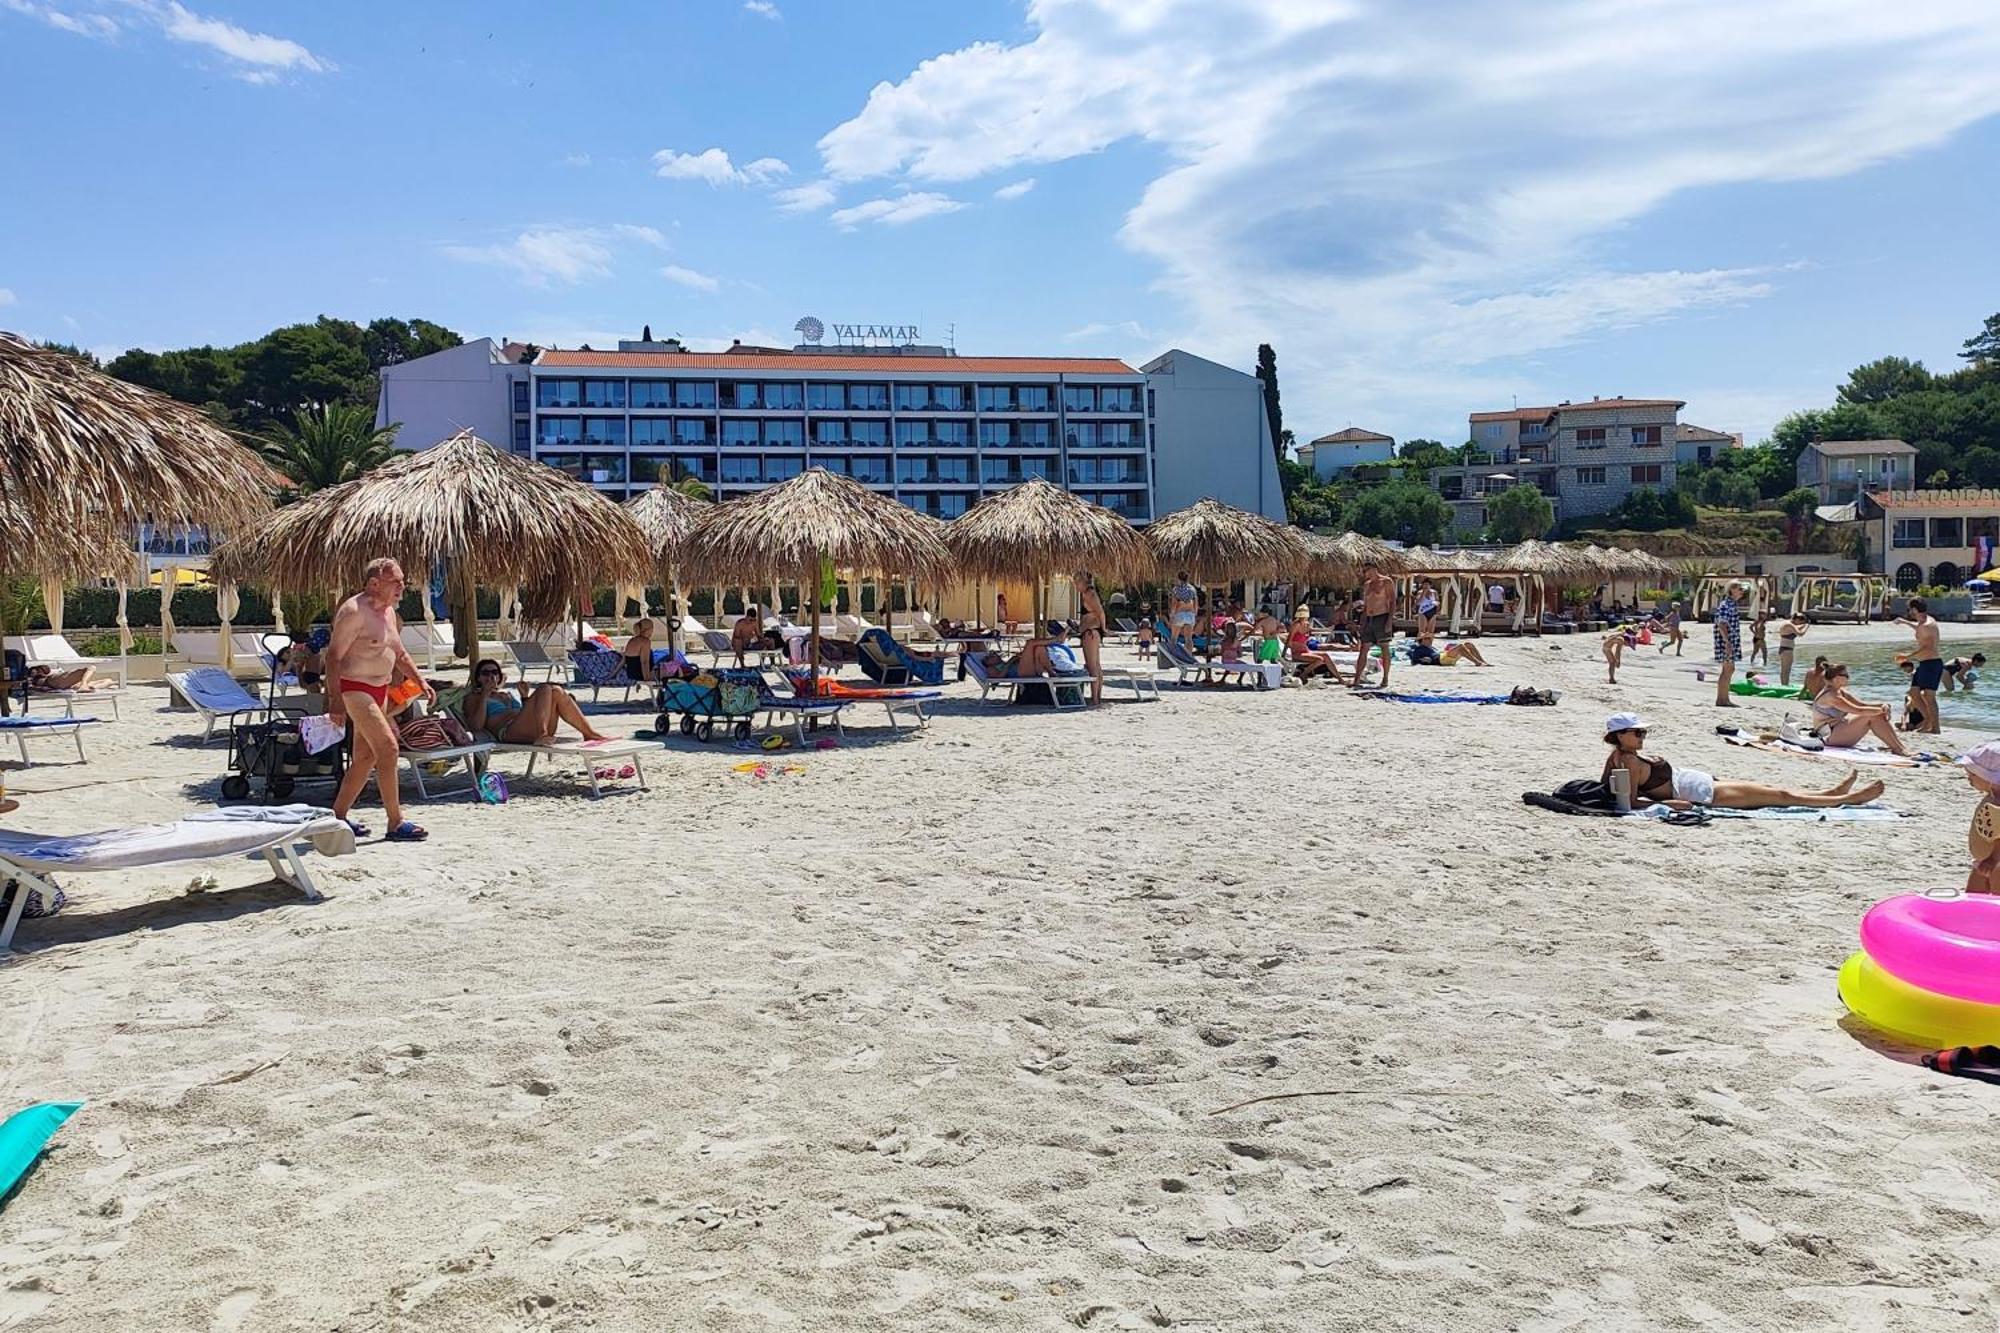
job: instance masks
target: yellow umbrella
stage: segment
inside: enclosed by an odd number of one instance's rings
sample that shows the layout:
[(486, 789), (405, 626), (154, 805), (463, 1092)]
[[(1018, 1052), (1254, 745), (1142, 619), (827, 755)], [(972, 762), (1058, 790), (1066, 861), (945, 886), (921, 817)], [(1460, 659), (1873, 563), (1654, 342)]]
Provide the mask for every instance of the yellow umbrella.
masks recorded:
[(1993, 583), (2000, 583), (2000, 566), (1975, 576), (1975, 580)]

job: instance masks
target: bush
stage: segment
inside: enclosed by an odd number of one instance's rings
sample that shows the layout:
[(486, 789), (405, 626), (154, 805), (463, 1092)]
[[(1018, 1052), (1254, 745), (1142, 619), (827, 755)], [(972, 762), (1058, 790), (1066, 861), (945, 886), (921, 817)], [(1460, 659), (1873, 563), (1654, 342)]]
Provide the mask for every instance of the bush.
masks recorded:
[[(85, 656), (96, 657), (116, 657), (120, 655), (120, 637), (114, 632), (94, 634), (73, 640), (78, 652)], [(141, 633), (135, 633), (133, 646), (130, 650), (131, 656), (160, 655), (164, 650), (162, 641), (158, 635)]]

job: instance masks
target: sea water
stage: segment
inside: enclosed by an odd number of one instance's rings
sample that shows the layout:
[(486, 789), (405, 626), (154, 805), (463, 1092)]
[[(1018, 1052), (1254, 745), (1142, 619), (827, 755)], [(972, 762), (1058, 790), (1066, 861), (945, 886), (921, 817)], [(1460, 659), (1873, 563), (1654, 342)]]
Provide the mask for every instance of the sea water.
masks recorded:
[[(1890, 705), (1896, 722), (1900, 723), (1909, 679), (1896, 665), (1896, 654), (1908, 652), (1908, 645), (1896, 643), (1831, 643), (1814, 646), (1810, 632), (1800, 640), (1793, 671), (1793, 684), (1799, 683), (1815, 656), (1822, 653), (1850, 669), (1849, 690), (1865, 702)], [(1970, 656), (1973, 651), (1988, 652), (1989, 664), (1979, 672), (1981, 678), (1971, 691), (1938, 694), (1942, 725), (2000, 735), (2000, 646), (1987, 639), (1954, 643), (1948, 624), (1942, 626), (1941, 647), (1943, 657)], [(1771, 665), (1739, 666), (1736, 679), (1756, 675), (1778, 683), (1774, 633)], [(1806, 706), (1802, 700), (1795, 715), (1801, 723), (1806, 722)], [(1693, 648), (1698, 639), (1691, 633), (1688, 647)]]

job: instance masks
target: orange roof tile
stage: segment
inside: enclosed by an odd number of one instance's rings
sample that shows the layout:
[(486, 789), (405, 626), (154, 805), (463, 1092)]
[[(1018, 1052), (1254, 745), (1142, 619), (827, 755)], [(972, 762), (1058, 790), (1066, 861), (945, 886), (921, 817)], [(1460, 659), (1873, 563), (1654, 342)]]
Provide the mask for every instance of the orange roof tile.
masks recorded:
[(1976, 508), (2000, 512), (2000, 490), (1975, 488), (1941, 488), (1932, 490), (1907, 490), (1868, 492), (1868, 498), (1879, 507), (1886, 509), (1903, 509)]
[(1556, 410), (1554, 407), (1527, 407), (1507, 410), (1471, 413), (1468, 419), (1475, 422), (1515, 420), (1528, 421), (1538, 421), (1544, 419)]
[(765, 374), (787, 371), (864, 371), (888, 376), (939, 373), (984, 374), (1087, 374), (1136, 376), (1140, 373), (1117, 358), (1070, 358), (862, 355), (843, 355), (823, 353), (668, 353), (566, 350), (543, 350), (536, 363), (541, 368), (605, 369), (659, 369), (717, 371), (747, 370)]

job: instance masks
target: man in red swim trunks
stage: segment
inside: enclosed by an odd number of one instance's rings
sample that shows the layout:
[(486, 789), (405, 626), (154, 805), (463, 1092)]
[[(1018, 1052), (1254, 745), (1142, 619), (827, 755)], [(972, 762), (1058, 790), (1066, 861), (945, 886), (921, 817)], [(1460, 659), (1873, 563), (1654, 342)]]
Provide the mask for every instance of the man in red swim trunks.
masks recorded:
[[(370, 775), (375, 774), (388, 825), (386, 839), (392, 841), (422, 841), (427, 831), (402, 818), (398, 786), (398, 740), (384, 704), (393, 683), (407, 679), (423, 685), (421, 675), (400, 641), (401, 623), (396, 611), (404, 589), (404, 574), (395, 560), (378, 556), (364, 568), (364, 590), (343, 602), (333, 618), (330, 643), (324, 656), (329, 719), (339, 725), (352, 718), (354, 753), (332, 805), (335, 816), (348, 821), (359, 837), (368, 831), (347, 817)], [(434, 701), (435, 693), (424, 684), (424, 695)]]

